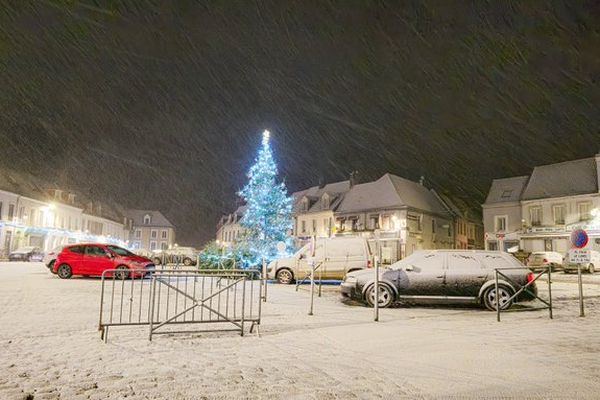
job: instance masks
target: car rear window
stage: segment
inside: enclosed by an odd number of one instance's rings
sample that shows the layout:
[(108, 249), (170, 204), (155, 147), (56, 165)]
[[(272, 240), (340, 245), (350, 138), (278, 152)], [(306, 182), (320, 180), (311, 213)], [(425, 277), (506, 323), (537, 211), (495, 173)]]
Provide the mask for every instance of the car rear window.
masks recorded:
[(68, 248), (70, 252), (74, 253), (83, 254), (84, 250), (84, 246), (73, 246)]

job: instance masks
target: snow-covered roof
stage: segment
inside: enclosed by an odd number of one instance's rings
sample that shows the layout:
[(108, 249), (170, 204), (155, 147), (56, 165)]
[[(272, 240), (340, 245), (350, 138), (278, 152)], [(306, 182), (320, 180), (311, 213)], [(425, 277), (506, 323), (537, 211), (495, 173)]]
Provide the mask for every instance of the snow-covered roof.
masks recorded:
[[(135, 226), (162, 227), (174, 227), (171, 223), (160, 211), (154, 210), (148, 210), (128, 209), (126, 212), (126, 216), (132, 219)], [(150, 224), (144, 224), (144, 216), (149, 215), (151, 216), (151, 220)]]
[(519, 177), (502, 178), (493, 180), (485, 203), (487, 204), (513, 202), (521, 200), (521, 195), (530, 176), (517, 176)]
[(388, 173), (375, 181), (356, 185), (351, 188), (345, 195), (337, 211), (345, 213), (374, 209), (399, 208), (407, 207), (440, 214), (447, 214), (447, 211), (438, 198), (428, 189), (424, 186), (417, 183)]
[(598, 193), (598, 173), (595, 157), (582, 159), (535, 167), (522, 196), (522, 200), (559, 197), (582, 194)]

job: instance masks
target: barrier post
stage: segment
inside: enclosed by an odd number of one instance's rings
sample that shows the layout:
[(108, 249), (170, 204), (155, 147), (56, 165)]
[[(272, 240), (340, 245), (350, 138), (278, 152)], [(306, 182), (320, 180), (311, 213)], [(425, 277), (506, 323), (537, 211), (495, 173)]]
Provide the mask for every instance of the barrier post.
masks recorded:
[(313, 315), (314, 295), (314, 262), (315, 261), (311, 262), (311, 271), (310, 275), (311, 285), (311, 292), (310, 309), (308, 315), (311, 316)]
[(549, 302), (549, 318), (552, 319), (553, 319), (552, 301), (551, 288), (551, 268), (549, 265), (548, 270), (548, 282)]
[(262, 300), (264, 302), (268, 301), (267, 300), (267, 278), (268, 280), (267, 273), (267, 267), (266, 262), (264, 256), (262, 259), (262, 279), (264, 282), (264, 294)]
[(499, 289), (498, 270), (495, 270), (495, 299), (497, 315), (497, 322), (500, 322), (500, 314), (499, 295)]
[(375, 292), (374, 309), (374, 320), (375, 322), (379, 321), (379, 257), (378, 255), (374, 257), (375, 277), (375, 281), (374, 288)]

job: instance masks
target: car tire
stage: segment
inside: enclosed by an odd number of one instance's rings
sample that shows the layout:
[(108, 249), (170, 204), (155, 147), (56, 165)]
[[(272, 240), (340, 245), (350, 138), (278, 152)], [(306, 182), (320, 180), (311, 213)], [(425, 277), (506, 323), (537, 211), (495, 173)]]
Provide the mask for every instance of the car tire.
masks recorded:
[(591, 274), (594, 274), (595, 272), (595, 268), (594, 264), (590, 264), (588, 268), (588, 272)]
[(130, 275), (129, 268), (124, 265), (120, 265), (115, 269), (118, 270), (114, 272), (114, 276), (116, 279), (123, 280), (128, 279)]
[[(395, 300), (395, 296), (393, 291), (387, 284), (379, 283), (379, 308), (386, 308), (392, 305)], [(375, 301), (375, 286), (373, 283), (365, 292), (365, 298), (367, 303), (370, 307), (374, 307)]]
[(183, 263), (185, 266), (189, 266), (193, 265), (193, 260), (190, 258), (186, 257), (185, 259), (184, 257)]
[[(483, 304), (485, 308), (491, 311), (497, 311), (496, 306), (496, 290), (495, 285), (491, 285), (484, 291), (482, 296)], [(507, 301), (513, 294), (513, 290), (508, 286), (503, 284), (498, 284), (498, 290), (500, 293), (500, 309), (503, 310), (509, 309), (513, 302), (513, 300)]]
[(53, 260), (48, 264), (48, 268), (51, 273), (56, 274), (53, 269), (55, 264), (55, 260)]
[(294, 278), (292, 271), (286, 268), (285, 268), (278, 270), (276, 276), (277, 281), (281, 284), (290, 284), (293, 282)]
[(72, 277), (72, 268), (67, 264), (62, 264), (58, 267), (57, 274), (61, 279), (68, 279)]

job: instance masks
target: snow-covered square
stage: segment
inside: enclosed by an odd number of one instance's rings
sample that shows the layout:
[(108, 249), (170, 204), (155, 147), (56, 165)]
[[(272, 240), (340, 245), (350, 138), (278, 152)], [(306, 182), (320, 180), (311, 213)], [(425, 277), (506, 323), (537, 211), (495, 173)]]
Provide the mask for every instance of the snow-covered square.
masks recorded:
[(497, 323), (494, 313), (473, 307), (447, 307), (403, 306), (381, 310), (380, 322), (372, 322), (373, 309), (341, 300), (338, 286), (323, 286), (323, 296), (315, 298), (314, 316), (307, 316), (310, 295), (305, 286), (296, 292), (294, 286), (268, 285), (268, 301), (264, 304), (260, 337), (252, 333), (242, 337), (234, 333), (161, 336), (148, 342), (147, 327), (113, 328), (108, 344), (101, 341), (97, 330), (100, 280), (79, 278), (62, 280), (49, 273), (41, 263), (1, 263), (0, 271), (0, 399), (89, 399), (116, 398), (147, 399), (228, 399), (251, 398), (293, 399), (504, 398), (596, 398), (600, 388), (600, 342), (598, 335), (600, 312), (600, 276), (585, 276), (586, 318), (578, 318), (576, 275), (554, 275), (554, 320), (549, 320), (547, 311), (508, 313)]

